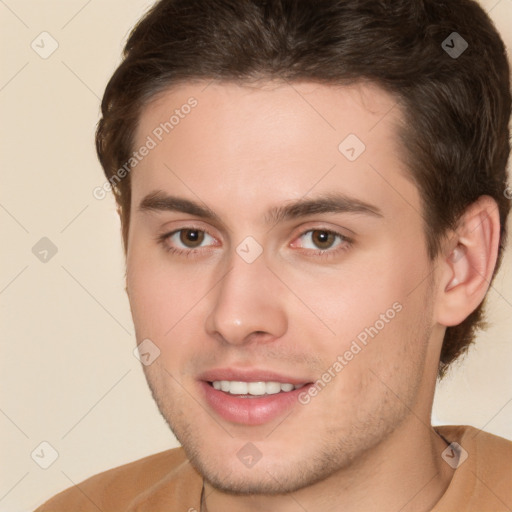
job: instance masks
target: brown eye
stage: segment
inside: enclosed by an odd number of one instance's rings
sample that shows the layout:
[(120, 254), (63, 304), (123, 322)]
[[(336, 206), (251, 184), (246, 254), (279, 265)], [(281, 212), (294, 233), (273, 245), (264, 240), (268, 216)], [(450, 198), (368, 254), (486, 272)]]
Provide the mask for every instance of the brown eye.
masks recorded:
[(351, 240), (340, 233), (326, 229), (317, 228), (319, 229), (311, 229), (304, 232), (298, 237), (299, 243), (295, 242), (290, 246), (313, 251), (316, 256), (322, 256), (329, 257), (335, 254), (338, 254), (341, 250), (346, 249), (351, 246), (352, 242)]
[(179, 241), (185, 246), (189, 248), (195, 248), (201, 245), (205, 237), (205, 232), (200, 230), (194, 229), (184, 229), (180, 230)]
[(165, 233), (158, 235), (157, 239), (158, 243), (162, 245), (165, 250), (175, 255), (189, 256), (202, 254), (204, 255), (212, 250), (211, 248), (220, 246), (214, 237), (205, 230), (199, 229), (193, 226), (181, 228), (169, 233)]
[(319, 249), (324, 250), (331, 248), (335, 241), (337, 235), (331, 232), (327, 231), (318, 230), (314, 230), (310, 232), (312, 241)]

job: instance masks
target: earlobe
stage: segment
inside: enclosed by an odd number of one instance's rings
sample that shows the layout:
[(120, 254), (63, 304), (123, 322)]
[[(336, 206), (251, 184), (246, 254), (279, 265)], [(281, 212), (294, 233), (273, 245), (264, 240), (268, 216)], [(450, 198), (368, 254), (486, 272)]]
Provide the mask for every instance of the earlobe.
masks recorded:
[(484, 299), (491, 281), (496, 263), (499, 243), (500, 225), (498, 208), (495, 201), (488, 196), (482, 196), (469, 207), (462, 216), (447, 248), (448, 255), (440, 256), (440, 283), (436, 317), (439, 324), (449, 327), (460, 324), (468, 316), (473, 312)]

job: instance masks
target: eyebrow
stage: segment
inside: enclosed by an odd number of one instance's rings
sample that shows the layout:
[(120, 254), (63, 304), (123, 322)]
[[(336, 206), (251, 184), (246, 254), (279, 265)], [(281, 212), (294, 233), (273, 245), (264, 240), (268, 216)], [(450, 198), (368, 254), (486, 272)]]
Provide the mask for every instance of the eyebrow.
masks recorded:
[[(313, 215), (332, 213), (350, 213), (363, 214), (375, 217), (383, 217), (381, 210), (377, 207), (366, 202), (340, 193), (330, 193), (309, 199), (302, 198), (284, 205), (272, 208), (265, 214), (265, 223), (270, 224), (276, 224), (283, 221), (301, 218)], [(146, 212), (179, 212), (188, 214), (212, 221), (222, 223), (220, 217), (212, 210), (204, 204), (180, 197), (168, 195), (161, 191), (157, 191), (149, 194), (143, 198), (139, 205), (139, 211)]]

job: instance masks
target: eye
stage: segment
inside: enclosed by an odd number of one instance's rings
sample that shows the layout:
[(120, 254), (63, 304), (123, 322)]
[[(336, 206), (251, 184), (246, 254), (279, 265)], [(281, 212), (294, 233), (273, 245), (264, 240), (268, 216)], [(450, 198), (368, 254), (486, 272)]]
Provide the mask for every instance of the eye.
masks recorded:
[(332, 248), (336, 240), (337, 235), (333, 232), (320, 230), (312, 230), (303, 234), (302, 237), (306, 237), (306, 241), (311, 244), (315, 244), (315, 247), (308, 247), (303, 245), (304, 248), (326, 250)]
[[(207, 248), (220, 245), (216, 239), (204, 230), (193, 227), (188, 227), (159, 235), (156, 240), (163, 246), (166, 251), (174, 254), (193, 257), (198, 256), (200, 252), (204, 252)], [(289, 246), (296, 248), (305, 250), (307, 256), (311, 256), (328, 257), (337, 255), (341, 251), (348, 249), (352, 245), (352, 240), (338, 232), (326, 229), (312, 229), (302, 233), (296, 240), (300, 240), (300, 242), (295, 241)]]
[(320, 255), (326, 253), (331, 254), (348, 248), (351, 244), (351, 240), (340, 233), (331, 230), (321, 229), (313, 229), (302, 233), (296, 240), (303, 240), (299, 245), (295, 242), (290, 245), (295, 248), (306, 249)]
[(204, 247), (203, 243), (207, 242), (205, 246), (214, 245), (215, 239), (210, 235), (206, 231), (191, 227), (187, 228), (184, 228), (158, 236), (158, 240), (164, 247), (167, 251), (180, 254), (193, 253), (197, 249)]

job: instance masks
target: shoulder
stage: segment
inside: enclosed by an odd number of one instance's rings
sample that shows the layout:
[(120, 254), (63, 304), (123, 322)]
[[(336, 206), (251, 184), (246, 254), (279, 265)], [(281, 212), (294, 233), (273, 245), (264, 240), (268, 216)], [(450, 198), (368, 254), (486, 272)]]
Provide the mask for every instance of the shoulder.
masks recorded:
[(193, 485), (195, 479), (201, 481), (197, 485), (202, 485), (202, 480), (190, 464), (182, 447), (169, 450), (151, 455), (133, 462), (108, 470), (93, 476), (84, 481), (61, 492), (39, 507), (35, 512), (66, 512), (70, 510), (84, 512), (102, 510), (112, 512), (120, 510), (125, 511), (136, 505), (145, 499), (151, 499), (153, 489), (157, 490), (164, 485), (168, 489), (177, 483), (186, 481), (186, 485)]
[[(451, 444), (446, 450), (454, 449), (457, 453), (458, 464), (451, 482), (446, 492), (435, 511), (448, 510), (457, 504), (460, 510), (508, 511), (512, 509), (512, 441), (470, 426), (443, 426), (434, 428)], [(451, 450), (448, 457), (454, 454)]]
[(512, 441), (510, 440), (467, 425), (457, 426), (445, 426), (435, 427), (449, 442), (456, 442), (467, 451), (467, 460), (471, 458), (487, 471), (491, 471), (498, 468), (502, 471), (506, 469), (512, 471)]

